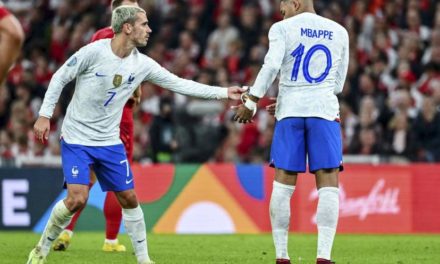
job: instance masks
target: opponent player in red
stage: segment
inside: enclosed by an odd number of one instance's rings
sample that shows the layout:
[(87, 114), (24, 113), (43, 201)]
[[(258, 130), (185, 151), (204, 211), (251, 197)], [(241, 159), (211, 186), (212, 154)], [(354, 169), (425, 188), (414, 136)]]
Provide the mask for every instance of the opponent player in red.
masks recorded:
[[(122, 212), (121, 207), (118, 202), (116, 196), (113, 192), (107, 192), (104, 204), (104, 214), (106, 222), (106, 238), (102, 250), (109, 252), (122, 252), (126, 251), (125, 246), (119, 243), (117, 238), (122, 218)], [(134, 127), (133, 114), (133, 106), (140, 102), (140, 88), (138, 88), (131, 99), (125, 104), (120, 125), (120, 136), (125, 148), (129, 162), (132, 163), (133, 157), (133, 131)], [(67, 249), (70, 243), (74, 228), (79, 217), (81, 215), (82, 209), (73, 216), (73, 217), (70, 223), (60, 235), (54, 244), (53, 249), (57, 251), (62, 251)], [(97, 31), (93, 36), (91, 42), (93, 42), (101, 39), (112, 38), (115, 36), (110, 26)], [(122, 5), (131, 5), (138, 6), (137, 0), (113, 0), (111, 4), (111, 9), (113, 10)], [(90, 189), (96, 181), (96, 176), (92, 171), (91, 176)]]
[(8, 11), (0, 0), (0, 49), (1, 53), (0, 68), (0, 86), (2, 85), (6, 78), (8, 71), (19, 55), (22, 46), (24, 41), (24, 33), (22, 28), (19, 22), (15, 16)]

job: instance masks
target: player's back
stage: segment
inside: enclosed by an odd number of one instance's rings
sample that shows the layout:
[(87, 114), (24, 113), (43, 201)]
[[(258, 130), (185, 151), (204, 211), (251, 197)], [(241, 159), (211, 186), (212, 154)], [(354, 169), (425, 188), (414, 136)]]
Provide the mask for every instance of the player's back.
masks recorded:
[(332, 120), (336, 119), (339, 112), (339, 105), (334, 92), (340, 90), (345, 79), (348, 61), (348, 33), (342, 26), (331, 20), (312, 13), (303, 13), (274, 24), (276, 30), (285, 41), (285, 49), (280, 71), (280, 88), (276, 115), (278, 120), (291, 116), (314, 116)]

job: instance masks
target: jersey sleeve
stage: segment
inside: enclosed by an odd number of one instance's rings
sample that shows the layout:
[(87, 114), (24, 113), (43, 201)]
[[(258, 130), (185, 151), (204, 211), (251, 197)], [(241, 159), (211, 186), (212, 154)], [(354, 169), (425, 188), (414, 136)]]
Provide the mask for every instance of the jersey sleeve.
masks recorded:
[(337, 71), (335, 80), (336, 80), (334, 92), (335, 95), (341, 93), (343, 89), (345, 81), (347, 74), (349, 62), (349, 39), (348, 34), (344, 29), (344, 39), (342, 45), (342, 49), (343, 47), (341, 62)]
[(150, 58), (147, 57), (147, 64), (148, 72), (146, 76), (143, 81), (148, 81), (167, 89), (180, 94), (208, 99), (228, 99), (228, 91), (226, 88), (211, 86), (188, 80), (179, 77), (173, 74), (161, 66), (156, 62)]
[(55, 107), (61, 93), (64, 87), (71, 81), (87, 69), (93, 57), (93, 53), (89, 46), (85, 46), (78, 51), (65, 62), (55, 73), (52, 78), (50, 82), (47, 90), (41, 107), (38, 115), (51, 118)]
[(281, 24), (275, 23), (271, 28), (268, 35), (269, 39), (269, 48), (268, 52), (265, 57), (263, 66), (258, 74), (254, 84), (250, 90), (250, 94), (255, 96), (259, 98), (263, 97), (275, 79), (281, 67), (286, 48), (285, 37), (282, 31)]

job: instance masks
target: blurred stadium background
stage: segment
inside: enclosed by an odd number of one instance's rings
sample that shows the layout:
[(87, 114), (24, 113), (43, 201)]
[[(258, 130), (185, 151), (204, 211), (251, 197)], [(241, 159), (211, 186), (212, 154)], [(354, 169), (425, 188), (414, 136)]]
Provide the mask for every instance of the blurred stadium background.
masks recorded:
[[(340, 96), (342, 129), (346, 169), (341, 175), (341, 215), (339, 231), (345, 233), (440, 233), (440, 203), (436, 194), (440, 179), (440, 5), (438, 0), (314, 0), (317, 12), (344, 25), (350, 36), (350, 66), (344, 90)], [(276, 82), (261, 104), (254, 123), (245, 125), (232, 123), (231, 102), (206, 101), (180, 96), (148, 83), (143, 85), (141, 103), (135, 110), (135, 129), (134, 170), (137, 191), (147, 219), (148, 231), (155, 233), (235, 233), (256, 234), (270, 232), (268, 209), (273, 171), (265, 165), (269, 158), (274, 119), (263, 109), (277, 93)], [(6, 84), (0, 87), (0, 166), (0, 230), (29, 230), (40, 232), (55, 201), (63, 197), (59, 139), (62, 120), (73, 90), (73, 83), (65, 88), (52, 120), (52, 130), (47, 144), (38, 143), (32, 135), (32, 127), (51, 77), (56, 70), (70, 55), (89, 42), (93, 32), (110, 24), (109, 0), (3, 0), (4, 4), (18, 17), (26, 33), (26, 40), (20, 58), (10, 72)], [(281, 19), (277, 0), (140, 0), (140, 5), (146, 10), (153, 30), (147, 47), (142, 51), (171, 71), (181, 77), (219, 86), (252, 85), (268, 47), (267, 33), (272, 24)], [(293, 202), (291, 231), (313, 233), (316, 202), (313, 177), (303, 176)], [(78, 230), (104, 230), (102, 211), (104, 195), (96, 185), (90, 196), (89, 206), (78, 223)], [(439, 263), (433, 260), (411, 263)]]

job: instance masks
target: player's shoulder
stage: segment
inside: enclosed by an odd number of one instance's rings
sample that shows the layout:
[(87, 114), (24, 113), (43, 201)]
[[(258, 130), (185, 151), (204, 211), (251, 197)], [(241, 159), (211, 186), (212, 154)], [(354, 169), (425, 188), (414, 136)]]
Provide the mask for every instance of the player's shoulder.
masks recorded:
[(107, 51), (110, 46), (110, 43), (111, 39), (101, 39), (83, 46), (80, 50), (83, 54), (87, 54), (87, 56), (92, 56), (96, 54), (100, 54)]
[(85, 47), (87, 47), (92, 50), (94, 49), (98, 49), (109, 46), (111, 41), (111, 39), (101, 39), (96, 41), (95, 41), (86, 45)]
[(282, 21), (278, 21), (272, 24), (271, 29), (279, 29), (286, 25), (286, 20), (280, 20)]
[(147, 63), (148, 64), (154, 64), (158, 62), (155, 61), (147, 55), (141, 52), (137, 49), (135, 49), (134, 52), (135, 55), (143, 61)]
[(285, 26), (285, 20), (281, 20), (281, 21), (276, 22), (270, 27), (269, 34), (283, 34), (284, 31), (286, 27)]

